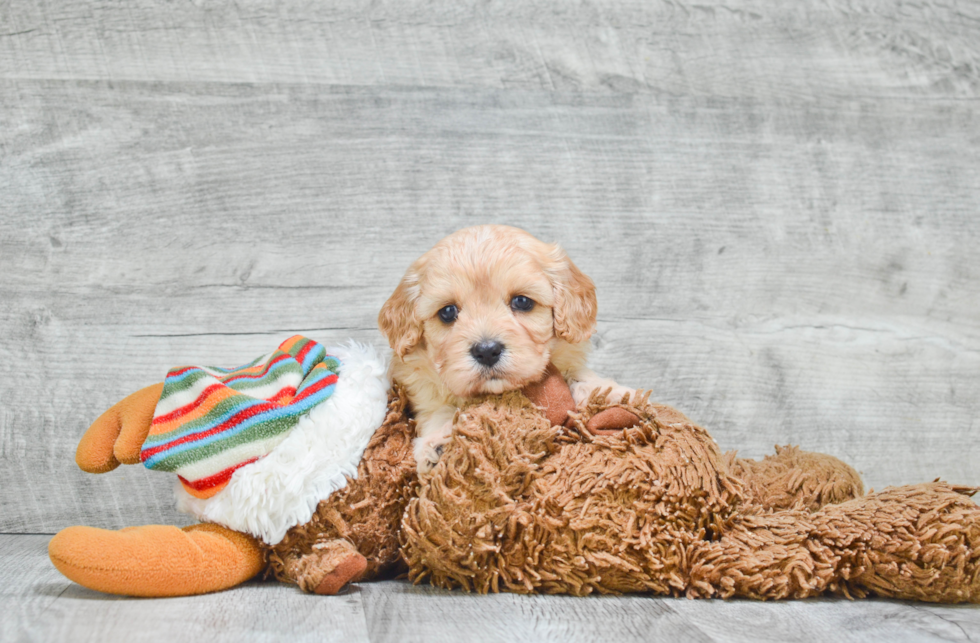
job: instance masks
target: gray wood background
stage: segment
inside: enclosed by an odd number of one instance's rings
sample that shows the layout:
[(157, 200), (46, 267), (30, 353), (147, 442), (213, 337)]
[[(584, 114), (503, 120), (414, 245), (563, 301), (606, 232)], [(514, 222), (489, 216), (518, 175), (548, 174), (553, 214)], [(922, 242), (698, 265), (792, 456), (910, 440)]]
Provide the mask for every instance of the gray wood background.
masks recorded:
[(834, 454), (854, 464), (872, 487), (934, 479), (980, 485), (980, 4), (962, 1), (889, 2), (885, 0), (528, 2), (181, 2), (84, 0), (62, 3), (0, 1), (0, 533), (52, 533), (73, 523), (112, 527), (153, 522), (186, 524), (173, 508), (171, 477), (130, 466), (103, 476), (83, 475), (72, 462), (76, 440), (101, 410), (180, 363), (240, 364), (299, 331), (328, 343), (352, 337), (381, 344), (375, 314), (410, 261), (448, 232), (474, 223), (503, 221), (562, 244), (598, 285), (600, 309), (594, 364), (599, 371), (654, 393), (709, 428), (722, 446), (756, 458), (785, 442)]

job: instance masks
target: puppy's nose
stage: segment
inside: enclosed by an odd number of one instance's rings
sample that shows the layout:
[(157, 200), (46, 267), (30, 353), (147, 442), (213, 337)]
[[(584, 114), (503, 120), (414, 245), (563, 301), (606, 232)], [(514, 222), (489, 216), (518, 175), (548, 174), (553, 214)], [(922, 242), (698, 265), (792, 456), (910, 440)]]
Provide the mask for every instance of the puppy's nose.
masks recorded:
[(491, 367), (498, 362), (505, 346), (500, 342), (493, 340), (484, 340), (471, 346), (471, 354), (477, 362), (487, 367)]

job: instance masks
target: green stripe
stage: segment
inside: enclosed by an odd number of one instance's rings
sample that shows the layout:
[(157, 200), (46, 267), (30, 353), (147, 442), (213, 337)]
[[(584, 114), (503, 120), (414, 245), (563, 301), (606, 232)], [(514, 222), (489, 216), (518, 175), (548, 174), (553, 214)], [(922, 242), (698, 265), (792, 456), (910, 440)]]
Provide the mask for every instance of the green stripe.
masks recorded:
[(294, 361), (288, 361), (280, 364), (271, 372), (266, 373), (261, 379), (249, 379), (227, 384), (228, 387), (238, 391), (243, 391), (252, 389), (272, 383), (289, 374), (294, 374), (298, 376), (301, 384), (303, 377), (303, 373), (301, 367)]

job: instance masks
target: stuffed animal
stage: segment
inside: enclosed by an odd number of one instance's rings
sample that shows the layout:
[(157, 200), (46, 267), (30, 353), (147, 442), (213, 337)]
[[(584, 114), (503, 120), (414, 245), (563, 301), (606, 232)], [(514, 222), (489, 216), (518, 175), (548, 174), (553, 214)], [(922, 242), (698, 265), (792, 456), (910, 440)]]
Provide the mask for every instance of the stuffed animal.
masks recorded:
[(183, 367), (171, 370), (164, 382), (136, 392), (112, 407), (92, 424), (77, 446), (76, 461), (85, 472), (104, 473), (123, 463), (140, 463), (178, 473), (177, 507), (207, 522), (182, 529), (166, 525), (148, 525), (115, 531), (79, 526), (63, 529), (49, 542), (49, 558), (65, 576), (87, 587), (108, 593), (141, 596), (178, 596), (222, 590), (248, 580), (265, 569), (312, 592), (334, 594), (352, 579), (377, 577), (393, 571), (399, 561), (397, 528), (416, 477), (410, 448), (415, 426), (405, 413), (404, 395), (389, 386), (385, 362), (371, 348), (354, 344), (327, 349), (299, 335), (288, 340), (271, 353), (239, 368)]
[[(856, 471), (834, 458), (786, 447), (758, 463), (721, 453), (709, 434), (672, 408), (649, 403), (645, 396), (612, 403), (597, 391), (584, 411), (557, 427), (524, 394), (514, 392), (475, 401), (457, 414), (452, 438), (435, 469), (421, 481), (418, 496), (410, 501), (402, 523), (403, 554), (413, 581), (480, 592), (559, 593), (573, 594), (642, 592), (693, 597), (802, 598), (828, 592), (853, 597), (873, 595), (940, 602), (980, 602), (980, 508), (967, 497), (977, 490), (938, 482), (893, 488), (865, 495)], [(635, 419), (634, 427), (617, 429), (603, 418), (611, 415)]]
[[(434, 471), (417, 481), (411, 443), (415, 430), (402, 392), (396, 387), (390, 391), (383, 423), (371, 436), (356, 470), (272, 544), (242, 528), (207, 523), (189, 527), (149, 526), (110, 531), (73, 526), (54, 536), (48, 549), (53, 562), (68, 578), (99, 591), (146, 596), (174, 596), (226, 589), (265, 571), (306, 591), (332, 594), (351, 581), (390, 577), (405, 571), (413, 581), (472, 590), (584, 594), (638, 592), (706, 597), (795, 598), (830, 592), (858, 598), (867, 594), (948, 602), (980, 601), (980, 510), (967, 496), (976, 490), (939, 483), (896, 488), (865, 496), (857, 472), (835, 458), (787, 447), (759, 462), (721, 453), (709, 434), (672, 408), (649, 403), (645, 396), (613, 403), (598, 390), (586, 408), (577, 413), (564, 379), (552, 367), (542, 381), (521, 391), (475, 400), (457, 414), (452, 437)], [(95, 422), (80, 443), (76, 460), (84, 470), (99, 472), (140, 459), (163, 388), (158, 384), (124, 399)]]

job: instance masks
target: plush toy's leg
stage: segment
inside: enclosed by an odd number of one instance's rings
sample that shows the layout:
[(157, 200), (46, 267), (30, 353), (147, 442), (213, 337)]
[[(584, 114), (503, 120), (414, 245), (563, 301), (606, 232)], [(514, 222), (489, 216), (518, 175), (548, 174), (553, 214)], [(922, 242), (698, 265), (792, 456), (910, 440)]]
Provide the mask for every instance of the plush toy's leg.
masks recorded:
[(326, 595), (334, 595), (350, 582), (357, 582), (367, 567), (367, 561), (350, 542), (342, 539), (335, 539), (324, 542), (316, 543), (311, 553), (303, 555), (296, 554), (287, 556), (284, 561), (286, 576), (296, 582), (303, 591)]
[(952, 486), (941, 482), (891, 488), (839, 505), (830, 505), (813, 515), (815, 526), (813, 540), (832, 549), (839, 558), (838, 569), (843, 582), (840, 591), (861, 596), (868, 592), (878, 595), (903, 599), (954, 603), (967, 602), (980, 603), (980, 507), (969, 498), (978, 489)]
[(263, 554), (256, 540), (249, 536), (214, 524), (199, 524), (181, 529), (173, 526), (151, 525), (113, 531), (81, 526), (69, 527), (56, 534), (49, 543), (49, 556), (60, 572), (80, 585), (110, 594), (152, 597), (193, 595), (227, 589), (248, 580), (260, 572), (264, 566)]
[(814, 528), (810, 512), (801, 510), (742, 516), (716, 541), (693, 542), (690, 555), (689, 585), (686, 592), (689, 597), (696, 598), (741, 596), (757, 599), (803, 598), (822, 593), (835, 578), (837, 560), (831, 548), (809, 543), (808, 539)]
[(776, 447), (776, 455), (767, 456), (761, 461), (736, 458), (733, 451), (723, 455), (731, 474), (741, 479), (753, 502), (771, 510), (802, 508), (815, 512), (826, 504), (838, 504), (863, 495), (863, 486), (860, 476), (853, 468), (835, 457), (823, 454), (804, 451), (794, 446)]
[(980, 508), (962, 491), (942, 482), (893, 488), (839, 504), (831, 504), (814, 513), (803, 510), (781, 511), (741, 517), (719, 540), (691, 543), (689, 596), (700, 597), (802, 598), (828, 591), (861, 597), (869, 593), (896, 598), (940, 602), (980, 602)]

